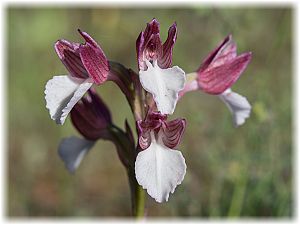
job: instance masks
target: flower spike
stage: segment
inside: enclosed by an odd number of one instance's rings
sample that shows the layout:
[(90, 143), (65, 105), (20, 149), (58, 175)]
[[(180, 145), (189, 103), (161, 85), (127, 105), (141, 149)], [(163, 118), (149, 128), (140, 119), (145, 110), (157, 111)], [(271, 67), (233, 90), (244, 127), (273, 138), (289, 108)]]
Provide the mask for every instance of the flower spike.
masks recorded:
[[(241, 126), (251, 114), (251, 106), (246, 98), (232, 91), (231, 86), (237, 81), (248, 65), (252, 57), (252, 52), (247, 52), (237, 55), (237, 47), (230, 34), (203, 60), (199, 68), (195, 72), (187, 74), (179, 67), (173, 64), (173, 50), (178, 34), (176, 21), (169, 28), (167, 38), (163, 44), (160, 35), (160, 23), (154, 18), (147, 24), (145, 29), (139, 35), (136, 41), (136, 47), (138, 67), (138, 73), (117, 62), (109, 61), (98, 43), (87, 33), (78, 29), (79, 33), (85, 41), (81, 44), (59, 39), (54, 46), (56, 53), (68, 71), (68, 75), (55, 76), (46, 83), (45, 91), (46, 107), (49, 111), (51, 118), (59, 124), (63, 124), (69, 113), (74, 126), (83, 137), (79, 138), (74, 136), (62, 139), (58, 148), (58, 153), (68, 171), (74, 173), (86, 155), (98, 140), (107, 140), (113, 142), (116, 148), (119, 159), (127, 171), (132, 197), (132, 207), (134, 214), (139, 215), (140, 207), (140, 188), (146, 189), (147, 193), (159, 203), (168, 201), (170, 195), (183, 180), (186, 172), (187, 167), (182, 153), (176, 149), (182, 139), (186, 126), (186, 119), (179, 118), (168, 121), (168, 116), (174, 112), (178, 100), (187, 92), (198, 90), (216, 96), (225, 103), (231, 113), (234, 126)], [(110, 111), (92, 86), (93, 84), (100, 85), (107, 81), (112, 81), (121, 89), (129, 104), (136, 122), (137, 141), (126, 118), (124, 129), (120, 128), (113, 123)]]

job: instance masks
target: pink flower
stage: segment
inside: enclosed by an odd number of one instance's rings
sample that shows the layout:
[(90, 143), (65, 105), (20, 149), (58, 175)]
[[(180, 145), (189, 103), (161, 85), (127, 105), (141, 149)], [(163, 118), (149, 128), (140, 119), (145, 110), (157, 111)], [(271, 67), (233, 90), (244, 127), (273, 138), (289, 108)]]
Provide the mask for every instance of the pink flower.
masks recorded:
[(167, 39), (163, 45), (161, 43), (159, 27), (159, 22), (154, 18), (150, 23), (148, 23), (146, 28), (144, 32), (141, 32), (136, 42), (137, 55), (138, 61), (139, 69), (146, 70), (147, 68), (146, 61), (152, 62), (157, 61), (158, 66), (163, 69), (171, 67), (172, 63), (172, 54), (173, 48), (177, 38), (177, 27), (175, 22), (169, 29)]
[(222, 93), (229, 88), (235, 83), (246, 68), (251, 59), (252, 53), (250, 52), (244, 53), (238, 56), (236, 50), (236, 45), (233, 41), (231, 35), (228, 35), (219, 46), (208, 55), (201, 65), (197, 71), (198, 76), (197, 79), (199, 87), (201, 90), (209, 94), (213, 94), (217, 95)]
[(140, 81), (142, 86), (147, 92), (151, 93), (156, 104), (158, 111), (164, 114), (173, 114), (178, 98), (178, 92), (183, 89), (185, 81), (185, 72), (177, 66), (171, 67), (172, 63), (172, 52), (177, 36), (177, 28), (175, 23), (169, 28), (168, 37), (164, 44), (162, 46), (159, 30), (159, 24), (156, 19), (153, 19), (147, 26), (144, 32), (141, 32), (137, 40), (136, 44)]
[(237, 56), (237, 48), (230, 34), (222, 41), (222, 43), (207, 56), (197, 71), (194, 73), (187, 74), (187, 81), (185, 87), (179, 94), (181, 98), (185, 93), (196, 90), (200, 90), (206, 93), (218, 96), (228, 107), (232, 114), (234, 126), (241, 126), (250, 115), (251, 110), (251, 106), (246, 98), (232, 91), (230, 88), (238, 79), (244, 71), (251, 60), (252, 54), (250, 51)]
[(55, 50), (61, 60), (69, 72), (69, 75), (65, 75), (55, 76), (47, 82), (45, 92), (46, 106), (49, 110), (51, 118), (59, 124), (63, 124), (68, 114), (74, 106), (94, 83), (98, 85), (106, 81), (109, 73), (109, 66), (108, 61), (99, 45), (86, 33), (79, 30), (80, 33), (87, 42), (84, 44), (73, 43), (65, 40), (60, 40), (55, 43)]
[(142, 149), (137, 156), (135, 164), (135, 168), (136, 178), (139, 184), (145, 189), (147, 189), (148, 194), (158, 202), (168, 201), (169, 194), (174, 192), (177, 185), (179, 185), (182, 181), (186, 172), (186, 167), (185, 160), (180, 151), (174, 149), (180, 142), (182, 136), (185, 129), (186, 123), (185, 119), (177, 119), (167, 122), (167, 116), (156, 112), (149, 112), (144, 120), (137, 122), (139, 133), (139, 144)]

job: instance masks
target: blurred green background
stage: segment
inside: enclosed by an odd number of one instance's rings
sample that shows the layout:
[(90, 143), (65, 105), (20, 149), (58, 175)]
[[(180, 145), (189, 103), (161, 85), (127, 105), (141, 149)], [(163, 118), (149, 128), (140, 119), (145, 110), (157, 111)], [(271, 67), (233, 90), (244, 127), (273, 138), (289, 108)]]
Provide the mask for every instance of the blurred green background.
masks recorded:
[[(277, 8), (239, 7), (228, 8), (202, 7), (198, 6), (183, 8), (108, 8), (97, 6), (86, 8), (49, 8), (8, 6), (6, 10), (7, 20), (7, 73), (8, 91), (7, 95), (9, 139), (7, 181), (7, 213), (8, 217), (57, 216), (96, 217), (94, 216), (125, 217), (130, 215), (130, 196), (126, 173), (118, 159), (114, 146), (110, 142), (100, 141), (86, 157), (75, 175), (69, 175), (57, 154), (57, 147), (61, 138), (73, 135), (80, 136), (68, 119), (63, 127), (51, 120), (45, 107), (44, 90), (45, 83), (55, 75), (68, 73), (55, 53), (53, 45), (56, 40), (62, 38), (78, 42), (83, 42), (77, 31), (78, 27), (87, 32), (99, 43), (110, 60), (118, 61), (136, 70), (135, 39), (153, 17), (160, 21), (162, 41), (166, 39), (168, 27), (176, 20), (178, 26), (178, 37), (173, 56), (174, 65), (178, 65), (188, 73), (197, 69), (203, 59), (227, 34), (231, 33), (238, 46), (238, 52), (253, 51), (253, 60), (239, 81), (233, 86), (233, 90), (247, 97), (253, 107), (252, 115), (242, 127), (234, 128), (227, 108), (218, 98), (197, 92), (187, 94), (178, 104), (175, 113), (172, 117), (185, 117), (188, 122), (187, 130), (179, 148), (185, 157), (188, 168), (184, 181), (170, 198), (168, 203), (158, 204), (148, 196), (147, 202), (148, 216), (177, 217), (292, 217), (294, 201), (293, 186), (292, 115), (292, 8), (284, 7)], [(134, 125), (133, 119), (125, 98), (117, 87), (109, 82), (96, 89), (111, 109), (114, 122), (122, 128), (126, 117)]]

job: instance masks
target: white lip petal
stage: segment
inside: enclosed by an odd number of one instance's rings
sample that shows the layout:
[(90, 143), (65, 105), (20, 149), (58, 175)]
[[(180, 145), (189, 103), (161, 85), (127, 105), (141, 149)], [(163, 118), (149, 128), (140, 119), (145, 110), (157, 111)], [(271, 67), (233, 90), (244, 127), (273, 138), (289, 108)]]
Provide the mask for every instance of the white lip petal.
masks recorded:
[(55, 76), (47, 82), (45, 90), (46, 108), (49, 109), (50, 115), (53, 120), (55, 120), (57, 124), (63, 124), (67, 116), (71, 110), (74, 106), (82, 97), (92, 85), (93, 83), (90, 78), (86, 79), (73, 78), (73, 77), (66, 75), (60, 76)]
[(185, 73), (182, 69), (177, 66), (171, 67), (173, 68), (162, 69), (158, 66), (156, 60), (153, 65), (150, 62), (146, 61), (148, 68), (146, 71), (140, 70), (139, 73), (140, 81), (144, 89), (152, 94), (157, 106), (158, 110), (163, 114), (173, 114), (178, 98), (178, 92), (182, 90), (184, 86), (186, 78), (185, 77)]
[(147, 193), (158, 202), (168, 201), (169, 195), (170, 193), (174, 193), (176, 186), (180, 184), (183, 180), (186, 172), (186, 166), (184, 157), (180, 151), (170, 149), (163, 145), (161, 141), (157, 142), (152, 137), (152, 142), (150, 146), (145, 150), (141, 151), (136, 158), (135, 167), (136, 178), (139, 184), (145, 189), (147, 189)]
[(67, 138), (66, 138), (61, 141), (58, 149), (58, 153), (60, 157), (64, 162), (66, 167), (70, 173), (74, 173), (75, 171), (79, 166), (81, 162), (90, 149), (91, 149), (95, 142), (84, 139), (78, 138), (74, 136), (71, 137)]
[(242, 96), (237, 93), (231, 91), (231, 89), (228, 89), (218, 96), (227, 106), (231, 112), (233, 117), (233, 122), (236, 127), (241, 125), (244, 124), (246, 119), (250, 116), (251, 110), (251, 106), (246, 98)]

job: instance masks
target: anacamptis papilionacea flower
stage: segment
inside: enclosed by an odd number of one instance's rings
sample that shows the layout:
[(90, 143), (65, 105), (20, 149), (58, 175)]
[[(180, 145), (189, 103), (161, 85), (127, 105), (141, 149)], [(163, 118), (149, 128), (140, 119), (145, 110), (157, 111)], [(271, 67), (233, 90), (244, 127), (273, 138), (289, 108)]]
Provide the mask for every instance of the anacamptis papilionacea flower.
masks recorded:
[[(76, 129), (83, 135), (82, 139), (74, 136), (62, 140), (59, 146), (58, 152), (66, 167), (72, 174), (77, 169), (84, 157), (99, 139), (112, 141), (116, 147), (119, 158), (127, 170), (134, 200), (134, 184), (139, 185), (153, 198), (158, 202), (168, 201), (170, 193), (174, 193), (176, 187), (183, 181), (187, 168), (183, 155), (177, 148), (184, 134), (187, 122), (184, 118), (169, 120), (168, 117), (174, 112), (177, 102), (186, 92), (198, 90), (219, 97), (227, 106), (232, 114), (234, 126), (241, 126), (250, 115), (251, 107), (246, 98), (232, 91), (231, 87), (243, 73), (251, 59), (250, 51), (237, 56), (237, 47), (231, 35), (227, 36), (203, 61), (199, 68), (194, 72), (187, 74), (178, 65), (172, 65), (173, 50), (177, 37), (177, 26), (175, 22), (169, 29), (167, 39), (163, 44), (161, 40), (158, 20), (153, 19), (140, 34), (137, 39), (136, 44), (138, 72), (137, 73), (119, 63), (110, 61), (105, 55), (99, 44), (85, 32), (79, 30), (80, 35), (86, 40), (84, 44), (76, 43), (65, 40), (58, 40), (54, 46), (56, 53), (68, 71), (67, 75), (54, 76), (46, 85), (45, 92), (46, 106), (49, 110), (51, 118), (59, 124), (63, 124), (70, 113), (71, 120)], [(116, 83), (126, 97), (136, 121), (136, 128), (138, 135), (138, 140), (134, 139), (130, 126), (125, 119), (125, 131), (114, 124), (109, 109), (97, 93), (95, 87), (103, 85), (106, 81), (112, 81)]]

